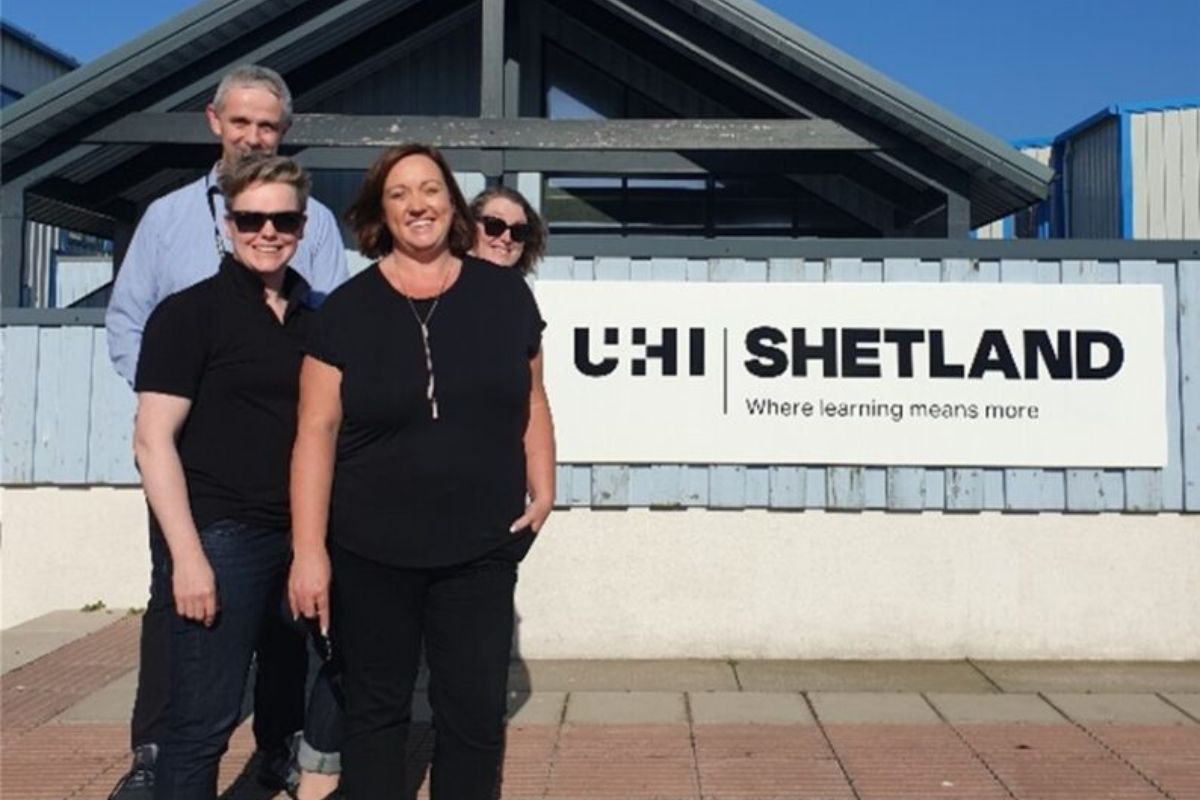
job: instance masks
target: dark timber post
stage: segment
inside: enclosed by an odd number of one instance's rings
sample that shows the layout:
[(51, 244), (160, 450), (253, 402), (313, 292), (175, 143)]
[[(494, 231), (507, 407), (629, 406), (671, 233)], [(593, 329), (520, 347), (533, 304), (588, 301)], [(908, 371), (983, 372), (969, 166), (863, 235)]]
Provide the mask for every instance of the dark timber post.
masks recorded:
[(25, 239), (26, 228), (24, 212), (24, 181), (17, 181), (5, 186), (0, 191), (0, 305), (7, 307), (22, 306), (22, 286), (26, 244)]
[[(505, 0), (481, 0), (480, 117), (486, 119), (502, 118), (505, 114), (506, 65), (505, 52), (506, 29), (505, 22)], [(485, 149), (481, 154), (481, 167), (489, 184), (500, 178), (503, 172), (503, 151)]]

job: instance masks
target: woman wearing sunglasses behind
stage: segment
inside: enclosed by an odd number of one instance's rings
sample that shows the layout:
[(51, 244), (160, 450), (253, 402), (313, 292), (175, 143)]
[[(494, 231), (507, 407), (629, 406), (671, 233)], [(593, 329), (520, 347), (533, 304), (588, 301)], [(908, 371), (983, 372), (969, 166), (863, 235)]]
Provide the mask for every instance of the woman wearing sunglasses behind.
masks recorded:
[(171, 678), (169, 724), (156, 767), (155, 798), (178, 800), (216, 798), (218, 762), (238, 720), (250, 658), (265, 618), (278, 610), (290, 553), (287, 483), (289, 458), (295, 431), (301, 344), (309, 318), (303, 304), (309, 286), (288, 265), (303, 234), (309, 178), (293, 160), (254, 154), (228, 168), (218, 181), (229, 210), (226, 221), (234, 253), (225, 256), (216, 275), (168, 298), (154, 311), (146, 326), (135, 382), (138, 401), (134, 440), (135, 453), (156, 531), (151, 544), (168, 549), (167, 568), (152, 575), (156, 590), (174, 599), (171, 639)]
[(544, 255), (547, 233), (545, 223), (521, 193), (503, 186), (493, 186), (479, 193), (471, 202), (471, 211), (476, 223), (475, 242), (469, 254), (504, 267), (516, 267), (523, 274), (528, 274)]

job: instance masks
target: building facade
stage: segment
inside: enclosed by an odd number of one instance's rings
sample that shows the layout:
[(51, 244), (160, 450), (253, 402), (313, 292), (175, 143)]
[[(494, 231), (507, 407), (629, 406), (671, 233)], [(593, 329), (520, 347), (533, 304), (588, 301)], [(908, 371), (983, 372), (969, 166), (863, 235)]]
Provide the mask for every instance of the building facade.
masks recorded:
[[(217, 153), (198, 114), (226, 68), (251, 59), (279, 69), (293, 88), (298, 116), (287, 146), (315, 175), (315, 195), (340, 211), (381, 146), (414, 138), (442, 146), (467, 194), (501, 180), (524, 191), (551, 220), (551, 252), (535, 281), (796, 283), (1150, 284), (1162, 290), (1167, 451), (1161, 468), (811, 463), (802, 455), (772, 464), (563, 463), (558, 466), (558, 510), (522, 570), (520, 649), (529, 657), (1195, 658), (1200, 638), (1188, 588), (1200, 580), (1200, 437), (1195, 426), (1200, 256), (1195, 243), (971, 241), (968, 234), (1049, 197), (1053, 171), (747, 0), (562, 1), (336, 2), (211, 0), (150, 35), (90, 64), (3, 113), (4, 232), (36, 219), (112, 238), (119, 253), (146, 202), (208, 169)], [(103, 599), (110, 605), (140, 605), (145, 583), (144, 507), (129, 454), (133, 396), (108, 365), (100, 308), (38, 309), (16, 302), (31, 273), (6, 238), (0, 275), (4, 309), (4, 626), (40, 610)]]

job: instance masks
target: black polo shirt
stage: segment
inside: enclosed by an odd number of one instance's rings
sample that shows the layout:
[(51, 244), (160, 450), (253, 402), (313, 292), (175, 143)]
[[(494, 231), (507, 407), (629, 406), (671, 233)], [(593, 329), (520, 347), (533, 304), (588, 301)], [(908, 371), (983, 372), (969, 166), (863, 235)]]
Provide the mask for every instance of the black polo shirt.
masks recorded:
[(157, 392), (186, 398), (193, 401), (178, 442), (194, 521), (198, 528), (221, 519), (232, 519), (255, 525), (283, 529), (291, 527), (288, 494), (290, 457), (296, 426), (302, 341), (310, 319), (305, 303), (310, 288), (299, 274), (288, 268), (283, 289), (288, 304), (282, 325), (264, 302), (264, 285), (259, 277), (227, 255), (214, 276), (166, 298), (151, 315), (144, 331), (135, 383), (137, 392)]

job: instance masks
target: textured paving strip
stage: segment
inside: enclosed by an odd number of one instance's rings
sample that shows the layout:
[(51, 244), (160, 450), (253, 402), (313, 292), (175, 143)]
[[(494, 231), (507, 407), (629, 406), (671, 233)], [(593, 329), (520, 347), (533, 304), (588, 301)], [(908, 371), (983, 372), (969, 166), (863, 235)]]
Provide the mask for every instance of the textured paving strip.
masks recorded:
[(1176, 726), (1088, 725), (1087, 729), (1091, 734), (1173, 798), (1200, 798), (1200, 726)]
[(1012, 800), (1006, 790), (955, 733), (946, 725), (830, 725), (824, 727), (834, 750), (851, 777), (854, 789), (862, 800), (881, 800), (953, 798), (959, 800)]
[(1075, 725), (1048, 726), (1034, 725), (964, 725), (957, 727), (960, 733), (1018, 800), (1161, 800), (1164, 796), (1134, 770)]
[(75, 640), (106, 627), (124, 616), (126, 612), (122, 609), (105, 609), (94, 611), (55, 611), (4, 630), (0, 642), (0, 669), (5, 673), (25, 665)]
[(694, 798), (700, 796), (689, 728), (686, 724), (672, 725), (565, 725), (561, 732), (558, 752), (551, 769), (547, 798), (619, 798), (623, 800), (658, 798)]
[(0, 692), (0, 717), (6, 734), (20, 733), (40, 725), (135, 667), (137, 662), (140, 617), (127, 616), (94, 633), (87, 635), (6, 674)]
[(820, 798), (830, 800), (852, 800), (853, 794), (843, 773), (820, 730), (814, 725), (765, 725), (743, 724), (708, 725), (697, 724), (693, 730), (701, 795), (706, 798)]

